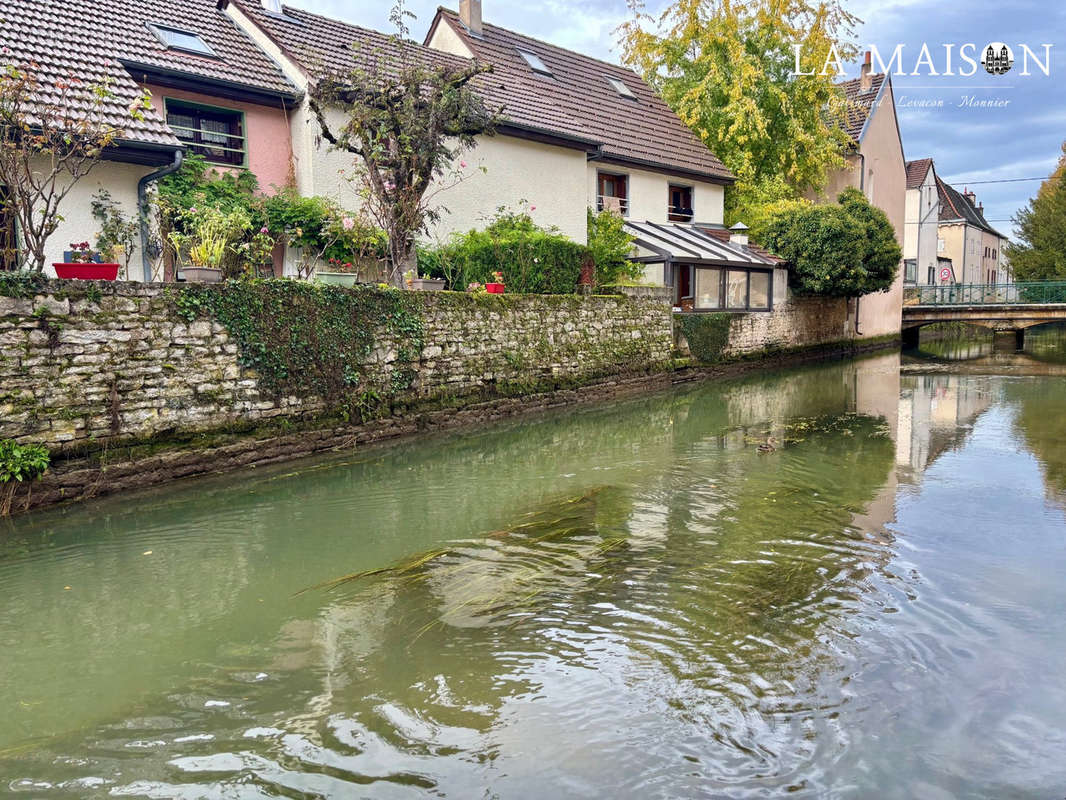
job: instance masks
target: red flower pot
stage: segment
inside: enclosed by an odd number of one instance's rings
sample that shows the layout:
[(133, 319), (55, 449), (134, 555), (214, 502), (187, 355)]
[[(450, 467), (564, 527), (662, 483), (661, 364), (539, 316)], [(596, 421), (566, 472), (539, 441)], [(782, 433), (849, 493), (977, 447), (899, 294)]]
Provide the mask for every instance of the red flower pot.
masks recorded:
[(488, 293), (495, 294), (503, 294), (505, 286), (503, 283), (486, 283), (485, 288)]
[(116, 263), (52, 263), (58, 277), (64, 279), (99, 280), (112, 281), (116, 280), (120, 265)]

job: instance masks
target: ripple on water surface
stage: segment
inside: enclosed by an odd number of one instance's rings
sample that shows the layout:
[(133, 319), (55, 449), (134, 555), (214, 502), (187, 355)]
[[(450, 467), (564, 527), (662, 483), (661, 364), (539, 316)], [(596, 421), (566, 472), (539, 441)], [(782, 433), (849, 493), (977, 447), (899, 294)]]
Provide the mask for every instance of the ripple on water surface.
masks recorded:
[[(142, 509), (104, 503), (77, 515), (44, 516), (0, 555), (0, 580), (11, 598), (0, 614), (0, 636), (19, 645), (0, 656), (0, 699), (13, 723), (0, 733), (0, 777), (15, 795), (86, 797), (484, 797), (657, 797), (814, 795), (854, 797), (1038, 796), (1062, 777), (1064, 690), (1049, 679), (1063, 639), (1061, 569), (1062, 514), (1047, 504), (1040, 467), (1017, 440), (1026, 395), (991, 397), (979, 414), (902, 456), (900, 424), (883, 410), (908, 411), (912, 431), (922, 427), (918, 400), (945, 397), (942, 384), (904, 386), (874, 361), (666, 396), (323, 465), (245, 476), (245, 485), (195, 484)], [(990, 459), (1025, 487), (1011, 514), (1024, 527), (1004, 549), (1001, 517), (972, 500), (996, 494)], [(904, 465), (939, 448), (917, 474)], [(768, 454), (756, 448), (772, 436), (778, 445)]]

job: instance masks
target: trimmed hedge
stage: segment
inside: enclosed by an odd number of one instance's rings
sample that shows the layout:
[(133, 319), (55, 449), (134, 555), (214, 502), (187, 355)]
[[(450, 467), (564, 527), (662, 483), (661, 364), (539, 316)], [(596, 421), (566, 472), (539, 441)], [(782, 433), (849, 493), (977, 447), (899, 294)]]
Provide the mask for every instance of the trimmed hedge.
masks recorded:
[(561, 235), (538, 230), (530, 231), (509, 231), (499, 235), (488, 232), (472, 232), (465, 235), (453, 254), (460, 272), (463, 287), (471, 282), (484, 283), (492, 280), (492, 273), (498, 270), (503, 272), (508, 291), (521, 293), (560, 294), (573, 293), (580, 279), (582, 263), (591, 256), (588, 248), (572, 241)]

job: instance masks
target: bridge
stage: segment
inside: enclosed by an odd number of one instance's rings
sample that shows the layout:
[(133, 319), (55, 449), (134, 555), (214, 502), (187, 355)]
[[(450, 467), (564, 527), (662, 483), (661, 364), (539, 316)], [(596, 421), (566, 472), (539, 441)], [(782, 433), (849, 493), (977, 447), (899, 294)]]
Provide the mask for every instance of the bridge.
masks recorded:
[(990, 329), (996, 333), (1014, 333), (1017, 350), (1024, 345), (1024, 333), (1027, 328), (1046, 323), (1066, 320), (1066, 281), (1050, 282), (1021, 282), (1009, 284), (957, 284), (905, 288), (902, 318), (902, 337), (905, 348), (918, 346), (920, 328), (928, 323), (961, 322)]

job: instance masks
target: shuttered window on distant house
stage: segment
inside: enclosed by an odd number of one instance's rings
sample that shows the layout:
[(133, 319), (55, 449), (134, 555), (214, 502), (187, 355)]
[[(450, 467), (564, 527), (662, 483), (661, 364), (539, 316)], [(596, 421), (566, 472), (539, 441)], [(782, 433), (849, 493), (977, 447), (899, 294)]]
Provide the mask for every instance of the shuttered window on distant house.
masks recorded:
[(15, 223), (15, 215), (9, 204), (8, 194), (6, 186), (0, 186), (0, 270), (14, 270), (17, 265), (17, 237)]
[(243, 167), (246, 161), (246, 139), (244, 133), (244, 114), (239, 111), (206, 106), (166, 99), (167, 124), (179, 139), (189, 145), (191, 150), (211, 162)]

